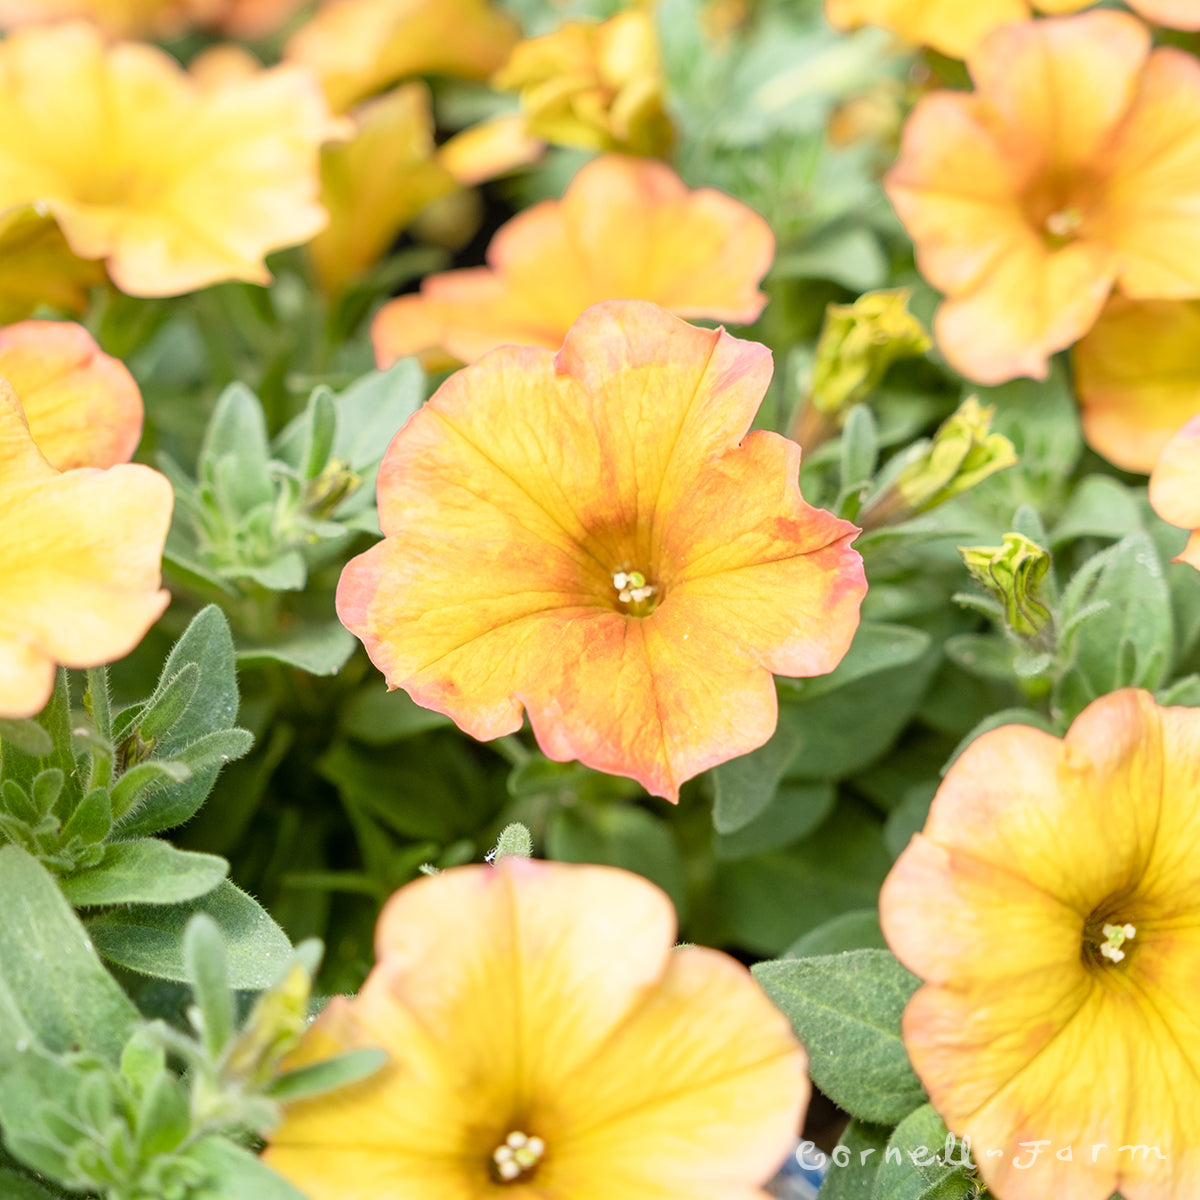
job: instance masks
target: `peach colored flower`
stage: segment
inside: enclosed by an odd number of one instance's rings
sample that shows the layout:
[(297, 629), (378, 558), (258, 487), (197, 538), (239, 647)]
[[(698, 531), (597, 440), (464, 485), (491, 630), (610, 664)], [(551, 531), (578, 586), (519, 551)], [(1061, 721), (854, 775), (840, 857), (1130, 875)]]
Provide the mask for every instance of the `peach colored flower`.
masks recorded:
[(20, 397), (26, 421), (39, 451), (60, 472), (83, 466), (105, 468), (130, 460), (140, 438), (143, 416), (140, 391), (124, 363), (102, 352), (86, 329), (74, 323), (30, 320), (0, 329), (0, 377), (6, 378)]
[(674, 135), (663, 106), (663, 75), (653, 15), (648, 9), (633, 7), (601, 23), (567, 22), (551, 33), (519, 43), (492, 82), (501, 89), (519, 91), (530, 134), (548, 141), (588, 149), (660, 156), (669, 149)]
[(95, 27), (84, 22), (26, 28), (0, 42), (0, 209), (37, 202), (56, 218), (73, 253), (84, 259), (105, 258), (114, 284), (132, 295), (172, 295), (229, 279), (268, 282), (264, 253), (311, 238), (327, 220), (317, 201), (317, 147), (334, 129), (314, 81), (303, 71), (281, 67), (219, 86), (200, 87), (163, 51), (130, 42), (108, 47)]
[(335, 997), (306, 1036), (296, 1061), (313, 1061), (352, 1047), (383, 1046), (392, 1062), (371, 1079), (322, 1099), (292, 1104), (266, 1150), (265, 1161), (315, 1200), (364, 1200), (387, 1195), (408, 1200), (632, 1200), (768, 1200), (756, 1185), (769, 1177), (791, 1147), (808, 1096), (804, 1056), (786, 1023), (742, 967), (724, 954), (694, 946), (672, 950), (676, 924), (669, 898), (641, 877), (613, 868), (504, 858), (496, 867), (460, 867), (406, 886), (384, 908), (376, 934), (377, 964), (355, 999)]
[(654, 793), (674, 800), (684, 779), (765, 743), (778, 719), (772, 674), (821, 675), (837, 665), (853, 637), (865, 584), (851, 524), (804, 504), (797, 487), (798, 446), (774, 433), (747, 431), (771, 376), (770, 354), (763, 346), (689, 326), (646, 301), (611, 301), (591, 307), (575, 322), (558, 354), (536, 347), (506, 347), (452, 376), (392, 442), (379, 473), (379, 512), (385, 540), (348, 564), (338, 585), (338, 613), (389, 681), (424, 706), (446, 713), (475, 738), (490, 739), (519, 730), (525, 710), (544, 753), (636, 779)]
[(1126, 689), (1099, 698), (1082, 711), (1062, 740), (1029, 726), (1009, 725), (984, 733), (953, 763), (934, 799), (926, 825), (899, 858), (883, 887), (879, 907), (885, 936), (900, 960), (924, 981), (905, 1010), (902, 1033), (911, 1061), (948, 1128), (972, 1140), (979, 1170), (997, 1200), (1107, 1200), (1117, 1190), (1125, 1200), (1193, 1200), (1200, 1192), (1200, 1021), (1195, 1002), (1200, 978), (1200, 708), (1160, 708), (1148, 692)]
[(1200, 29), (1200, 2), (1196, 0), (1125, 0), (1128, 4), (1146, 20), (1169, 28), (1194, 31)]
[(443, 74), (469, 79), (485, 79), (503, 63), (520, 34), (515, 21), (488, 0), (325, 0), (314, 17), (287, 41), (285, 59), (309, 67), (319, 76), (329, 102), (336, 112), (345, 112), (355, 104), (403, 78), (421, 74)]
[(1200, 570), (1200, 458), (1200, 416), (1194, 416), (1167, 442), (1154, 467), (1149, 482), (1149, 499), (1154, 511), (1166, 522), (1192, 531), (1187, 545), (1173, 561), (1185, 562)]
[(773, 258), (774, 240), (769, 225), (749, 207), (710, 188), (691, 191), (665, 163), (606, 155), (582, 167), (560, 201), (545, 201), (520, 213), (498, 231), (488, 249), (488, 266), (426, 277), (419, 294), (399, 298), (380, 309), (371, 332), (379, 364), (437, 347), (468, 363), (501, 344), (523, 344), (557, 348), (574, 320), (591, 304), (611, 298), (649, 299), (681, 316), (748, 324), (756, 319), (767, 300), (757, 287)]
[(1200, 61), (1171, 46), (1150, 51), (1149, 30), (1133, 16), (1104, 10), (1006, 26), (992, 33), (968, 62), (977, 90), (972, 94), (936, 92), (920, 100), (905, 129), (900, 158), (885, 180), (888, 194), (915, 243), (918, 267), (946, 296), (933, 325), (938, 344), (953, 367), (974, 380), (992, 384), (1021, 375), (1045, 378), (1050, 355), (1074, 342), (1093, 325), (1115, 283), (1132, 299), (1200, 297), (1200, 99)]
[(1076, 344), (1072, 355), (1075, 387), (1080, 400), (1085, 437), (1092, 448), (1124, 470), (1148, 473), (1174, 432), (1200, 408), (1200, 302), (1166, 300), (1132, 301), (1118, 295), (1110, 300), (1091, 331)]
[(167, 606), (169, 594), (159, 588), (160, 563), (174, 500), (169, 483), (161, 474), (138, 464), (57, 472), (40, 452), (31, 437), (18, 396), (7, 381), (0, 378), (0, 718), (23, 718), (39, 713), (51, 694), (56, 664), (88, 668), (128, 654)]
[(65, 312), (80, 313), (87, 307), (89, 287), (104, 284), (106, 276), (101, 264), (82, 260), (73, 255), (54, 219), (36, 206), (26, 204), (0, 212), (0, 325), (18, 321), (44, 304)]

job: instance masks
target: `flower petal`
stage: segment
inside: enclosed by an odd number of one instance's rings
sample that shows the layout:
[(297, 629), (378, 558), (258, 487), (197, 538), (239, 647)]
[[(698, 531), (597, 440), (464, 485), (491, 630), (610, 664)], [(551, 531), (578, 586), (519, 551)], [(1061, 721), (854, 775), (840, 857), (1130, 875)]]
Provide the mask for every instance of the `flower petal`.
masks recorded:
[[(1200, 529), (1200, 417), (1193, 417), (1164, 447), (1154, 467), (1149, 484), (1149, 500), (1155, 512), (1171, 524), (1194, 531)], [(1182, 561), (1200, 569), (1200, 541), (1194, 532), (1185, 549), (1174, 561)]]
[(121, 657), (132, 649), (167, 606), (169, 594), (159, 588), (160, 561), (174, 499), (166, 478), (144, 466), (120, 465), (105, 471), (82, 469), (59, 474), (41, 456), (30, 437), (16, 394), (0, 379), (0, 614), (0, 642), (5, 645), (6, 692), (12, 704), (0, 716), (19, 717), (34, 715), (46, 701), (46, 663), (86, 668)]
[(0, 329), (0, 376), (8, 379), (19, 396), (30, 431), (41, 453), (60, 471), (85, 466), (107, 467), (130, 460), (140, 438), (143, 414), (140, 391), (125, 365), (102, 352), (86, 328), (67, 322), (31, 320)]
[(874, 25), (888, 29), (910, 43), (929, 46), (951, 57), (966, 58), (984, 37), (997, 27), (1008, 22), (1024, 20), (1030, 16), (1029, 4), (1024, 0), (977, 0), (967, 5), (958, 0), (825, 0), (825, 13), (829, 23), (837, 29), (852, 30), (864, 25)]
[(1074, 377), (1081, 404), (1083, 428), (1089, 446), (1124, 470), (1149, 473), (1174, 432), (1200, 409), (1200, 303), (1169, 300), (1132, 301), (1116, 294), (1101, 314), (1093, 330), (1078, 343), (1073, 353)]
[(1194, 31), (1200, 29), (1200, 7), (1195, 0), (1129, 0), (1129, 6), (1147, 21), (1174, 29)]
[(1167, 46), (1153, 52), (1144, 72), (1141, 91), (1119, 132), (1096, 165), (1105, 176), (1101, 235), (1120, 255), (1120, 286), (1132, 298), (1184, 298), (1200, 296), (1200, 229), (1194, 216), (1200, 204), (1200, 65), (1192, 55)]

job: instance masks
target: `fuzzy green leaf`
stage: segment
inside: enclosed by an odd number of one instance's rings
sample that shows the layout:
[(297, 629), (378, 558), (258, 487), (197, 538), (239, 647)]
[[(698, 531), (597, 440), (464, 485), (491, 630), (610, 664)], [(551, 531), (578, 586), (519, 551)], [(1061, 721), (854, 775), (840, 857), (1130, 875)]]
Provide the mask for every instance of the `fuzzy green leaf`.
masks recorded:
[(139, 839), (107, 845), (103, 859), (97, 865), (77, 871), (60, 882), (64, 895), (75, 907), (129, 903), (172, 904), (195, 899), (213, 890), (228, 875), (229, 865), (224, 859), (214, 855), (180, 850), (159, 839)]

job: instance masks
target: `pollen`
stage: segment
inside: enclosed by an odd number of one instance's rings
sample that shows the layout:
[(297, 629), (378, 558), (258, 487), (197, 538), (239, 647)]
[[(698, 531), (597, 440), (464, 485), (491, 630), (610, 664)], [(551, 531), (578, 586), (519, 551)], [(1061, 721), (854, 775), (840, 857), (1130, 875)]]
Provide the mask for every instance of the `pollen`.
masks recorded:
[(512, 1183), (528, 1177), (536, 1168), (544, 1156), (545, 1146), (541, 1138), (527, 1135), (520, 1131), (512, 1131), (493, 1152), (492, 1159), (496, 1176), (504, 1183)]
[(617, 598), (621, 604), (629, 606), (629, 611), (635, 615), (646, 615), (656, 603), (654, 599), (658, 593), (658, 587), (647, 582), (646, 576), (639, 570), (618, 570), (613, 572), (612, 579), (613, 585), (617, 592)]
[(1137, 929), (1131, 924), (1127, 923), (1121, 926), (1106, 924), (1101, 928), (1106, 940), (1100, 945), (1099, 950), (1101, 956), (1115, 963), (1122, 961), (1125, 957), (1125, 952), (1121, 948), (1124, 943), (1134, 937)]
[(1083, 220), (1083, 213), (1078, 207), (1068, 206), (1051, 213), (1045, 218), (1044, 225), (1045, 232), (1052, 238), (1063, 242), (1071, 240), (1079, 233)]

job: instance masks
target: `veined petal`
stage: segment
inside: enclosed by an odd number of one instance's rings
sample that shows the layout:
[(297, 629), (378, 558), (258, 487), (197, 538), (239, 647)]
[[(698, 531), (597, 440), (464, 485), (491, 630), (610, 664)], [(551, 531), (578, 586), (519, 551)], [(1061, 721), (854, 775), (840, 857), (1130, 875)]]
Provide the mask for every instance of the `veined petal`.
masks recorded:
[(1105, 176), (1101, 211), (1097, 217), (1098, 232), (1120, 255), (1119, 279), (1123, 292), (1136, 299), (1200, 297), (1200, 226), (1195, 217), (1200, 208), (1200, 65), (1191, 54), (1166, 46), (1153, 52), (1144, 72), (1140, 92), (1116, 136), (1096, 163)]
[[(1193, 417), (1164, 447), (1154, 467), (1149, 484), (1149, 500), (1155, 512), (1171, 524), (1194, 531), (1200, 528), (1200, 417)], [(1194, 532), (1188, 544), (1175, 561), (1184, 561), (1200, 569), (1200, 544)]]
[(1078, 343), (1073, 352), (1074, 377), (1081, 404), (1083, 428), (1089, 446), (1124, 470), (1148, 474), (1175, 431), (1200, 409), (1200, 303), (1171, 300), (1132, 301), (1116, 293), (1101, 314), (1093, 330)]
[(143, 413), (139, 388), (123, 363), (103, 353), (86, 329), (73, 323), (31, 320), (0, 329), (0, 376), (8, 379), (20, 397), (26, 420), (40, 452), (59, 470), (88, 466), (105, 468), (131, 459), (140, 437)]

